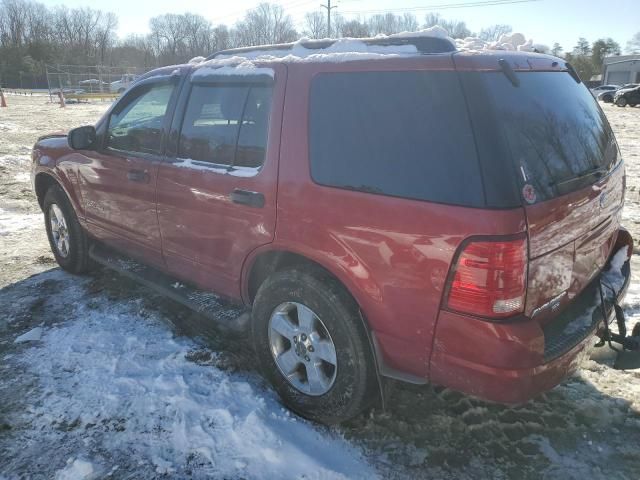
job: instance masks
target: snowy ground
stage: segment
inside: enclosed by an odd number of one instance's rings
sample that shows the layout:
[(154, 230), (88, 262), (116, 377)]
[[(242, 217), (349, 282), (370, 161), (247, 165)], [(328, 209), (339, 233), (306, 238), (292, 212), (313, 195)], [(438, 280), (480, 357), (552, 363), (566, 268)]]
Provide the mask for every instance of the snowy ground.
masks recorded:
[[(490, 404), (439, 388), (402, 386), (395, 391), (389, 412), (376, 411), (333, 430), (313, 425), (286, 412), (255, 371), (249, 347), (241, 341), (205, 334), (201, 319), (170, 301), (104, 270), (87, 277), (74, 277), (58, 270), (48, 249), (42, 220), (30, 189), (28, 173), (30, 147), (39, 134), (92, 122), (107, 104), (70, 105), (64, 111), (40, 98), (9, 97), (10, 108), (0, 110), (0, 478), (257, 478), (458, 478), (636, 479), (640, 471), (640, 371), (620, 371), (612, 369), (613, 357), (601, 349), (567, 382), (535, 401), (515, 409)], [(640, 240), (640, 110), (604, 105), (627, 161), (628, 187), (625, 223)], [(630, 325), (640, 320), (640, 263), (634, 254), (635, 280), (628, 295), (626, 308)]]

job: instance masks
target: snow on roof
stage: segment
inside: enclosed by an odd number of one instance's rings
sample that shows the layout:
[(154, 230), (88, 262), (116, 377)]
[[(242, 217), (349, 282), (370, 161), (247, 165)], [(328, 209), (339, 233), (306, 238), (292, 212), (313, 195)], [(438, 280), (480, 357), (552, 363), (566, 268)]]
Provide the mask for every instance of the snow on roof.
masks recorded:
[(267, 75), (274, 78), (274, 69), (263, 67), (259, 67), (252, 61), (245, 57), (239, 56), (231, 56), (226, 58), (222, 58), (205, 61), (196, 64), (192, 77), (199, 78), (214, 75), (238, 75), (242, 76), (257, 75)]
[(444, 28), (440, 26), (436, 25), (436, 26), (431, 27), (417, 31), (410, 32), (406, 31), (386, 36), (381, 34), (375, 38), (383, 37), (390, 38), (417, 38), (421, 37), (440, 38), (448, 40), (453, 43), (455, 43), (453, 39), (449, 35), (448, 31)]
[(501, 50), (511, 51), (534, 52), (542, 53), (550, 51), (548, 47), (542, 44), (534, 44), (532, 39), (527, 39), (522, 33), (503, 34), (498, 41), (493, 42), (489, 42), (476, 37), (468, 37), (464, 39), (457, 39), (456, 44), (457, 48), (464, 51)]
[[(289, 48), (266, 50), (252, 50), (245, 52), (232, 52), (218, 56), (215, 60), (232, 58), (237, 55), (249, 60), (271, 61), (275, 60), (293, 63), (298, 62), (337, 62), (416, 55), (420, 53), (416, 46), (411, 44), (401, 45), (381, 45), (371, 44), (357, 38), (323, 39), (318, 41), (329, 41), (334, 42), (325, 48), (307, 48), (304, 44), (312, 40), (304, 37), (296, 42)], [(455, 43), (444, 28), (437, 26), (414, 32), (405, 32), (389, 35), (379, 35), (374, 38), (377, 40), (411, 38), (436, 38), (448, 40), (455, 48)]]
[[(274, 77), (273, 69), (257, 66), (255, 62), (263, 62), (276, 61), (293, 63), (304, 62), (341, 62), (382, 58), (415, 56), (420, 53), (414, 44), (393, 45), (372, 44), (358, 38), (323, 39), (331, 44), (324, 48), (309, 48), (304, 45), (311, 40), (303, 37), (288, 48), (266, 50), (256, 49), (239, 52), (223, 53), (211, 60), (203, 61), (200, 56), (193, 59), (188, 63), (195, 65), (194, 77), (213, 75), (257, 75), (266, 74)], [(422, 38), (437, 38), (447, 40), (459, 51), (504, 50), (534, 52), (547, 52), (548, 47), (533, 42), (520, 33), (504, 35), (496, 42), (488, 42), (476, 37), (453, 40), (444, 27), (436, 26), (414, 32), (403, 32), (390, 35), (377, 35), (375, 40)]]

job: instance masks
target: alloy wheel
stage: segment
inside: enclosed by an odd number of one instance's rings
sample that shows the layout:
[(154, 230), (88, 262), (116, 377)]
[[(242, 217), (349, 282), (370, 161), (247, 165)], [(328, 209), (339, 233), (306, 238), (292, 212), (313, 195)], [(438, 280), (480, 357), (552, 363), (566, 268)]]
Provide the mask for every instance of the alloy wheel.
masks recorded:
[(288, 382), (302, 393), (312, 396), (319, 396), (328, 392), (335, 382), (337, 371), (337, 361), (335, 345), (324, 323), (311, 309), (302, 304), (294, 302), (284, 302), (273, 311), (269, 321), (269, 334), (270, 350), (276, 364), (281, 373)]
[(53, 203), (49, 209), (49, 219), (53, 241), (55, 247), (57, 252), (61, 257), (66, 258), (69, 254), (70, 245), (69, 232), (66, 220), (62, 211), (57, 204)]

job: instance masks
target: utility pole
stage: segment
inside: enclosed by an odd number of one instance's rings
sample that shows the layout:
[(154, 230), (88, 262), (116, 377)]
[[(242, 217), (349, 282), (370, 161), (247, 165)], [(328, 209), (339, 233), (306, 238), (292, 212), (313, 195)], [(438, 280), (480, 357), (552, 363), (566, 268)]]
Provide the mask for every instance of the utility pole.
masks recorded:
[(320, 5), (321, 7), (326, 9), (327, 11), (327, 34), (328, 38), (331, 38), (331, 10), (337, 8), (337, 6), (332, 6), (331, 4), (331, 0), (327, 0), (327, 5), (323, 4)]

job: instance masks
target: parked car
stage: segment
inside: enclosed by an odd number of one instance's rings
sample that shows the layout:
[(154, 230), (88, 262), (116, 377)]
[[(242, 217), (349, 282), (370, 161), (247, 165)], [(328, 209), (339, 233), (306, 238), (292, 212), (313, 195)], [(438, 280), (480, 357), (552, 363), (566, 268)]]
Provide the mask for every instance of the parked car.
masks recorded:
[(115, 81), (110, 84), (110, 91), (113, 93), (123, 93), (138, 77), (138, 75), (132, 74), (124, 74), (120, 80)]
[[(93, 260), (133, 277), (204, 314), (223, 328), (250, 333), (257, 362), (285, 404), (301, 416), (327, 423), (341, 422), (363, 411), (379, 397), (388, 378), (418, 384), (432, 383), (505, 404), (521, 403), (555, 386), (573, 372), (597, 328), (611, 316), (613, 300), (623, 298), (630, 276), (631, 235), (620, 226), (625, 180), (623, 161), (605, 114), (571, 67), (551, 56), (521, 52), (458, 52), (448, 40), (428, 37), (390, 39), (385, 37), (358, 41), (358, 53), (373, 45), (376, 56), (333, 54), (330, 40), (267, 47), (270, 56), (260, 59), (261, 48), (227, 50), (199, 64), (161, 68), (144, 75), (95, 124), (39, 139), (33, 149), (33, 179), (53, 253), (60, 267), (74, 273), (86, 272)], [(598, 284), (606, 269), (621, 267), (619, 282), (605, 289), (606, 305), (599, 309)], [(247, 57), (237, 66), (230, 57)], [(415, 55), (406, 55), (407, 45), (416, 49)]]
[(624, 107), (628, 105), (631, 107), (635, 107), (636, 105), (640, 104), (640, 87), (636, 86), (635, 88), (622, 89), (616, 92), (614, 99), (615, 104), (620, 107)]
[[(621, 87), (617, 85), (603, 85), (590, 89), (595, 98), (600, 99), (600, 95), (604, 95), (603, 96), (602, 100), (608, 103), (612, 102), (612, 95)], [(610, 96), (605, 94), (611, 94), (611, 100), (607, 101)]]
[(108, 84), (106, 82), (102, 82), (98, 79), (85, 79), (87, 80), (78, 81), (79, 85), (86, 85), (97, 86), (104, 85)]

